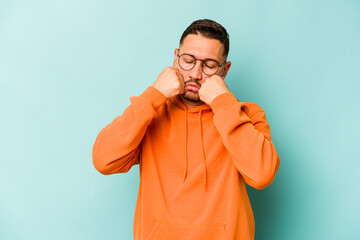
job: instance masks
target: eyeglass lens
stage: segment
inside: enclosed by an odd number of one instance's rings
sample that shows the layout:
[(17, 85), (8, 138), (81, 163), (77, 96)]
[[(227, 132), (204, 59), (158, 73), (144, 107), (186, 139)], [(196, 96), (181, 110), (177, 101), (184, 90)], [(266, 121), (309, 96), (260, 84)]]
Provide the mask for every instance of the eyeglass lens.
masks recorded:
[[(179, 63), (180, 67), (187, 71), (192, 69), (195, 65), (196, 64), (196, 60), (193, 56), (186, 54), (184, 54), (179, 56)], [(213, 60), (209, 59), (204, 59), (206, 60), (203, 60), (202, 68), (203, 72), (207, 75), (211, 75), (215, 74), (218, 70), (219, 66), (217, 62)]]

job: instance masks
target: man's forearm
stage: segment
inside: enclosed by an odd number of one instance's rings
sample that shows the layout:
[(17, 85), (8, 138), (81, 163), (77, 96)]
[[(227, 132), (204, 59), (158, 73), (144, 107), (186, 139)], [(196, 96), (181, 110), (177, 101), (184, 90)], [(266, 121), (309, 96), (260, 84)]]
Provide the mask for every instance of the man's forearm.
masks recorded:
[(265, 113), (260, 107), (253, 103), (246, 104), (237, 101), (231, 93), (226, 93), (215, 99), (211, 106), (214, 112), (214, 122), (222, 138), (224, 145), (232, 155), (234, 164), (243, 177), (247, 184), (255, 188), (260, 189), (264, 188), (272, 182), (275, 176), (279, 166), (279, 158), (271, 139), (270, 129), (265, 117)]
[(97, 137), (94, 144), (92, 153), (94, 167), (100, 172), (104, 174), (110, 174), (123, 172), (127, 172), (135, 162), (140, 151), (140, 145), (148, 126), (156, 114), (157, 108), (163, 104), (166, 99), (162, 94), (152, 87), (148, 87), (140, 96), (130, 97), (131, 105), (125, 110), (123, 114), (117, 117), (100, 132)]

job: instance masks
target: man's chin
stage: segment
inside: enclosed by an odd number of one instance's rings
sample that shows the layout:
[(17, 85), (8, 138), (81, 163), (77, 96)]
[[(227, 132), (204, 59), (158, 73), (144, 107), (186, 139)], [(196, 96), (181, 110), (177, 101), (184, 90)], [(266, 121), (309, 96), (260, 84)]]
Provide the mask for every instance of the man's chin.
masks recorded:
[(194, 102), (198, 103), (201, 102), (200, 98), (198, 94), (198, 93), (190, 91), (186, 91), (185, 93), (181, 95), (182, 97), (183, 98), (187, 100), (188, 101)]

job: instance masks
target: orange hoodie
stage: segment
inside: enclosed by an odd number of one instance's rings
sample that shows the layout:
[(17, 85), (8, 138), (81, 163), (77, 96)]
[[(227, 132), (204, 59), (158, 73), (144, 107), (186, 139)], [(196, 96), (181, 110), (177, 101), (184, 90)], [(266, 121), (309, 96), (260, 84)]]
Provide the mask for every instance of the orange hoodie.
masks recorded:
[(93, 163), (97, 170), (104, 174), (122, 173), (128, 171), (135, 164), (140, 164), (140, 183), (134, 219), (134, 240), (152, 240), (156, 239), (167, 240), (216, 240), (229, 239), (233, 240), (254, 239), (254, 219), (247, 193), (245, 183), (258, 189), (268, 186), (273, 180), (279, 166), (279, 158), (271, 140), (270, 129), (263, 110), (256, 104), (239, 102), (232, 93), (225, 93), (214, 99), (210, 106), (205, 104), (189, 110), (177, 96), (167, 100), (160, 92), (153, 87), (149, 87), (140, 96), (130, 97), (131, 105), (100, 132), (96, 139), (93, 149)]

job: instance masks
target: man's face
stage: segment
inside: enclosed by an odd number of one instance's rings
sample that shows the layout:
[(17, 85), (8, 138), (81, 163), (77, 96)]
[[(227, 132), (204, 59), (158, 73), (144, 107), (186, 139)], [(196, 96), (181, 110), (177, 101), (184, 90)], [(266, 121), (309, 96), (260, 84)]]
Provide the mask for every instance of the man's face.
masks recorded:
[[(181, 96), (189, 101), (196, 102), (200, 101), (198, 90), (200, 87), (210, 76), (206, 75), (202, 70), (203, 61), (196, 61), (195, 66), (191, 70), (187, 71), (182, 69), (179, 65), (178, 59), (178, 55), (187, 54), (191, 55), (198, 59), (204, 60), (205, 59), (212, 59), (217, 61), (220, 65), (223, 64), (226, 59), (223, 57), (224, 48), (222, 44), (219, 40), (206, 38), (200, 35), (190, 34), (184, 38), (183, 42), (179, 49), (175, 49), (175, 54), (174, 59), (173, 66), (179, 70), (183, 77), (186, 85), (185, 88), (185, 93)], [(223, 66), (219, 68), (216, 74), (225, 78), (226, 75), (230, 67), (231, 63), (227, 61)]]

